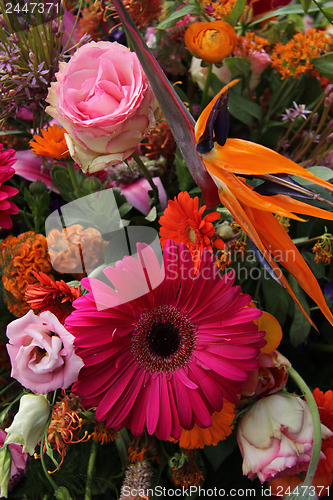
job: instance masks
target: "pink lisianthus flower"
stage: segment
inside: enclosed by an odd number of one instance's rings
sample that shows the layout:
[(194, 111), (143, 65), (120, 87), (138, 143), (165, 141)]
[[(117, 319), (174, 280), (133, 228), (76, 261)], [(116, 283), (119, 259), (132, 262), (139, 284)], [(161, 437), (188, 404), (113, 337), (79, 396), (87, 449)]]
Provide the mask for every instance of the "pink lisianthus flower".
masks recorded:
[(66, 389), (77, 380), (79, 371), (83, 365), (82, 359), (74, 353), (74, 338), (64, 327), (53, 313), (46, 311), (37, 316), (30, 310), (26, 315), (10, 323), (7, 328), (7, 336), (9, 340), (7, 347), (12, 367), (11, 376), (17, 380), (25, 387), (36, 393), (44, 394), (57, 389)]
[[(239, 447), (243, 457), (243, 473), (251, 479), (258, 477), (262, 483), (275, 477), (297, 474), (307, 470), (311, 459), (314, 432), (312, 418), (309, 406), (303, 399), (287, 394), (277, 393), (258, 400), (240, 420), (237, 429), (237, 438)], [(333, 433), (322, 424), (322, 439), (332, 437)], [(325, 458), (322, 453), (320, 458)]]
[(152, 247), (144, 244), (137, 244), (138, 260), (129, 256), (103, 271), (110, 285), (93, 278), (85, 278), (81, 283), (91, 292), (73, 302), (75, 310), (66, 320), (66, 327), (75, 337), (75, 345), (85, 364), (72, 390), (81, 397), (83, 405), (96, 406), (96, 419), (116, 431), (127, 426), (134, 435), (140, 435), (144, 430), (160, 439), (179, 439), (182, 429), (192, 429), (195, 423), (202, 428), (212, 426), (212, 413), (222, 410), (224, 397), (235, 403), (249, 371), (258, 367), (257, 357), (261, 347), (265, 346), (264, 334), (253, 321), (262, 314), (258, 309), (248, 306), (251, 300), (249, 295), (242, 294), (239, 286), (233, 286), (234, 274), (230, 273), (221, 278), (219, 270), (208, 250), (204, 250), (199, 268), (196, 273), (191, 255), (187, 247), (168, 240), (164, 248), (162, 267)]
[(8, 198), (10, 198), (18, 193), (18, 189), (11, 186), (4, 185), (4, 183), (14, 175), (16, 171), (11, 167), (16, 161), (14, 148), (1, 151), (4, 145), (0, 144), (0, 228), (9, 229), (12, 227), (12, 221), (10, 216), (19, 213), (19, 208)]
[(45, 110), (62, 126), (67, 130), (66, 141), (71, 155), (84, 172), (92, 173), (118, 163), (129, 157), (151, 127), (155, 125), (155, 114), (158, 108), (157, 103), (137, 56), (126, 47), (115, 42), (100, 41), (89, 43), (80, 47), (67, 63), (60, 63), (60, 70), (56, 75), (57, 81), (52, 83), (46, 100), (51, 105)]
[[(25, 471), (26, 462), (28, 457), (28, 453), (23, 453), (22, 446), (18, 444), (9, 444), (7, 453), (9, 453), (9, 459), (8, 464), (6, 458), (2, 456), (3, 450), (0, 455), (0, 497), (7, 497), (7, 492), (11, 490), (15, 483)], [(2, 429), (0, 429), (0, 449), (2, 449), (5, 442), (7, 436), (6, 432)]]

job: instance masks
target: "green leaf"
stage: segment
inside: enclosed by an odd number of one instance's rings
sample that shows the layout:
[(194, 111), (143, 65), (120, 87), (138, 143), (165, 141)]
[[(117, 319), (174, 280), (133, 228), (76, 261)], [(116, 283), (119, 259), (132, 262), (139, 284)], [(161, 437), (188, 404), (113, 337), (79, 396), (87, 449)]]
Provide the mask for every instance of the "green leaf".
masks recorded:
[(226, 20), (231, 26), (235, 26), (240, 17), (243, 12), (246, 5), (246, 0), (237, 0), (232, 11), (229, 15)]
[(204, 447), (204, 453), (206, 457), (210, 463), (214, 471), (217, 471), (225, 459), (233, 452), (237, 445), (236, 434), (234, 431), (228, 438), (223, 441), (221, 441), (215, 446)]
[[(290, 336), (290, 340), (293, 346), (297, 347), (300, 345), (305, 343), (309, 335), (311, 328), (310, 324), (296, 303), (294, 303), (294, 307), (293, 318), (289, 332)], [(299, 285), (296, 279), (291, 275), (289, 275), (289, 281), (290, 285), (294, 292), (304, 309), (307, 314), (310, 315), (310, 308), (306, 298), (305, 294)]]
[(232, 78), (237, 78), (245, 76), (245, 77), (249, 75), (250, 71), (250, 62), (240, 57), (228, 57), (224, 59), (224, 60), (232, 74)]
[(300, 2), (305, 13), (307, 13), (311, 5), (312, 1), (313, 0), (300, 0)]
[[(291, 4), (276, 10), (272, 13), (270, 12), (259, 19), (257, 19), (248, 26), (250, 27), (256, 24), (260, 24), (261, 22), (274, 16), (274, 17), (285, 16), (289, 14), (303, 14), (304, 12), (303, 7), (298, 4)], [(333, 1), (329, 1), (325, 3), (325, 8), (323, 9), (325, 13), (332, 10), (333, 6)], [(319, 7), (315, 5), (311, 5), (307, 12), (311, 13), (320, 11)]]
[(191, 2), (174, 11), (165, 19), (157, 25), (156, 29), (160, 30), (164, 30), (169, 28), (173, 26), (178, 20), (189, 14), (203, 14), (203, 9), (199, 3), (195, 2)]
[(279, 322), (283, 326), (286, 321), (287, 313), (291, 299), (288, 293), (285, 288), (279, 285), (274, 279), (271, 278), (267, 279), (262, 279), (262, 287), (265, 303), (265, 310), (273, 315)]
[(330, 8), (323, 8), (323, 11), (326, 17), (329, 21), (332, 21), (333, 19), (333, 7), (328, 7)]
[(236, 89), (230, 89), (229, 96), (228, 106), (230, 114), (237, 119), (243, 123), (247, 125), (252, 125), (254, 119), (260, 121), (262, 118), (262, 109), (260, 105), (243, 97), (238, 93)]
[(319, 262), (317, 263), (314, 258), (314, 254), (313, 253), (306, 250), (303, 250), (301, 253), (304, 259), (310, 268), (316, 279), (320, 279), (324, 277), (326, 274), (326, 268), (324, 263), (323, 262)]
[(321, 75), (329, 79), (329, 80), (333, 80), (333, 53), (330, 53), (320, 57), (312, 60), (313, 65), (317, 68)]
[(176, 173), (178, 178), (179, 186), (181, 191), (187, 191), (193, 186), (194, 182), (191, 174), (185, 162), (178, 149), (177, 150), (175, 161)]

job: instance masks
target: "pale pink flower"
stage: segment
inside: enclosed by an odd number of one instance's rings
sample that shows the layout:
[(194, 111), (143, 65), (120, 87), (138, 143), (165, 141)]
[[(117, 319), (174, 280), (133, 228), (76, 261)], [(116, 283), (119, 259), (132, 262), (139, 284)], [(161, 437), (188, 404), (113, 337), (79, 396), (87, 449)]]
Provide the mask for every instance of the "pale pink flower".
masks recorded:
[[(16, 482), (23, 474), (25, 470), (26, 462), (28, 457), (28, 453), (23, 453), (22, 446), (17, 444), (9, 444), (8, 448), (11, 458), (10, 466), (8, 464), (8, 470), (2, 458), (0, 458), (0, 497), (6, 496), (7, 490), (10, 491)], [(0, 448), (2, 448), (6, 439), (7, 435), (3, 429), (0, 429)]]
[(46, 101), (51, 105), (45, 110), (62, 125), (68, 132), (65, 136), (71, 156), (85, 172), (93, 173), (120, 162), (129, 157), (142, 140), (149, 129), (155, 125), (155, 113), (157, 109), (157, 103), (136, 54), (116, 42), (99, 41), (89, 43), (80, 47), (72, 57), (68, 63), (60, 63), (60, 70), (56, 75), (57, 81), (52, 84)]
[[(144, 178), (140, 178), (140, 179), (130, 184), (126, 185), (119, 185), (122, 193), (126, 198), (128, 202), (145, 215), (148, 215), (150, 209), (149, 204), (148, 192), (152, 190), (152, 189), (148, 181)], [(157, 186), (162, 210), (164, 210), (167, 206), (167, 197), (166, 192), (161, 181), (159, 177), (153, 177), (152, 179), (155, 185)]]
[(83, 362), (80, 357), (76, 355), (73, 344), (74, 338), (59, 321), (56, 316), (49, 311), (44, 311), (38, 317), (30, 310), (26, 315), (10, 323), (7, 328), (7, 336), (9, 340), (7, 348), (11, 361), (12, 369), (11, 376), (17, 380), (25, 387), (36, 393), (44, 394), (60, 388), (65, 389), (77, 380), (79, 371), (83, 367)]
[[(243, 473), (251, 479), (258, 477), (261, 483), (274, 477), (297, 474), (307, 470), (311, 458), (314, 432), (312, 418), (309, 406), (302, 398), (288, 394), (278, 393), (259, 399), (240, 420), (237, 429), (237, 438), (239, 447), (243, 457)], [(322, 439), (332, 437), (333, 433), (322, 424)]]
[(281, 390), (285, 387), (288, 377), (288, 370), (291, 366), (289, 361), (282, 354), (277, 351), (273, 351), (272, 353), (267, 353), (261, 352), (258, 357), (259, 365), (260, 363), (259, 369), (250, 372), (247, 381), (244, 382), (242, 389), (242, 398), (246, 398), (256, 396), (256, 397), (266, 395), (272, 394)]

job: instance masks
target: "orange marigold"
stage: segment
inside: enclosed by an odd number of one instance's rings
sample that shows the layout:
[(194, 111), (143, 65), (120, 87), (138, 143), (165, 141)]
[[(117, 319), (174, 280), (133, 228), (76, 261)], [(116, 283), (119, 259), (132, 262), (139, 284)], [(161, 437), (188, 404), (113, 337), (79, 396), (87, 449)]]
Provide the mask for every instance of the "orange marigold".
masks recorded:
[(235, 30), (229, 23), (222, 21), (214, 21), (212, 22), (196, 22), (190, 25), (187, 29), (184, 36), (184, 40), (187, 47), (195, 56), (209, 63), (220, 63), (224, 58), (229, 56), (234, 50), (236, 45), (237, 37)]
[(67, 131), (65, 129), (58, 126), (59, 125), (54, 124), (46, 130), (42, 129), (42, 137), (37, 134), (33, 136), (33, 140), (30, 141), (30, 145), (32, 149), (34, 154), (46, 157), (60, 160), (65, 158), (69, 156), (69, 152), (64, 135)]
[(38, 281), (33, 272), (40, 272), (49, 273), (51, 269), (50, 259), (47, 250), (46, 238), (42, 235), (29, 231), (22, 234), (16, 237), (10, 235), (1, 242), (0, 247), (0, 267), (2, 271), (2, 282), (6, 292), (5, 296), (8, 306), (9, 311), (17, 317), (21, 317), (28, 312), (30, 308), (25, 297), (25, 293), (27, 286)]
[(314, 69), (312, 60), (323, 55), (331, 49), (333, 45), (333, 36), (328, 34), (324, 31), (314, 29), (310, 29), (303, 33), (296, 33), (291, 40), (284, 45), (281, 42), (276, 44), (271, 55), (272, 63), (272, 67), (276, 69), (281, 75), (282, 79), (293, 77), (297, 78), (306, 73), (310, 73)]
[(86, 272), (90, 272), (104, 262), (104, 253), (107, 242), (103, 240), (101, 233), (97, 229), (90, 227), (85, 229), (79, 224), (75, 224), (60, 231), (56, 229), (51, 230), (47, 236), (47, 241), (52, 264), (55, 270), (62, 273), (74, 275), (79, 279), (86, 276)]
[(72, 302), (81, 295), (81, 290), (78, 286), (77, 288), (67, 285), (63, 280), (59, 281), (55, 281), (49, 276), (42, 272), (38, 273), (33, 272), (37, 282), (34, 284), (28, 285), (25, 292), (25, 297), (32, 310), (37, 313), (49, 310), (58, 318), (61, 323), (64, 323), (66, 318), (73, 310)]
[(188, 192), (180, 192), (178, 196), (173, 201), (169, 200), (168, 205), (159, 221), (161, 226), (160, 233), (160, 241), (163, 249), (167, 240), (171, 239), (178, 243), (183, 243), (189, 248), (196, 270), (200, 263), (202, 253), (205, 247), (212, 253), (213, 247), (221, 249), (225, 247), (224, 242), (219, 238), (215, 236), (215, 230), (212, 223), (220, 218), (219, 212), (212, 212), (203, 217), (206, 207), (204, 204), (199, 210), (199, 197), (191, 198)]
[[(223, 401), (223, 409), (219, 412), (215, 412), (212, 416), (212, 426), (206, 428), (202, 428), (195, 424), (191, 430), (182, 429), (179, 441), (179, 447), (186, 449), (202, 448), (205, 446), (216, 445), (221, 441), (231, 434), (234, 427), (233, 422), (235, 415), (235, 405), (225, 399)], [(170, 440), (175, 442), (175, 440), (171, 439)]]

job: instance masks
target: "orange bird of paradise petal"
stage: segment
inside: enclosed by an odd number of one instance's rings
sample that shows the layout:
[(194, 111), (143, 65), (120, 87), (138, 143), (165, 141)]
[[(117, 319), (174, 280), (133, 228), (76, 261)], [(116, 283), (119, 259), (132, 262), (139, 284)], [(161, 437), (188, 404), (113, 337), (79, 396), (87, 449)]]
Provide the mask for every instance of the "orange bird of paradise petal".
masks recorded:
[[(298, 220), (304, 221), (298, 214), (333, 220), (333, 213), (289, 197), (293, 195), (324, 201), (316, 193), (303, 187), (288, 176), (292, 175), (309, 180), (333, 192), (333, 185), (317, 177), (299, 165), (277, 153), (259, 144), (239, 139), (227, 139), (228, 127), (227, 96), (229, 88), (239, 82), (236, 80), (224, 87), (204, 110), (200, 116), (195, 128), (197, 150), (202, 157), (206, 168), (218, 187), (220, 200), (230, 212), (259, 251), (280, 284), (284, 286), (304, 313), (310, 323), (315, 326), (302, 307), (277, 263), (281, 264), (291, 273), (306, 292), (316, 303), (331, 324), (333, 324), (333, 316), (324, 298), (318, 282), (289, 236), (273, 214), (277, 214)], [(247, 178), (258, 178), (264, 181), (263, 185), (255, 189), (247, 182)]]

